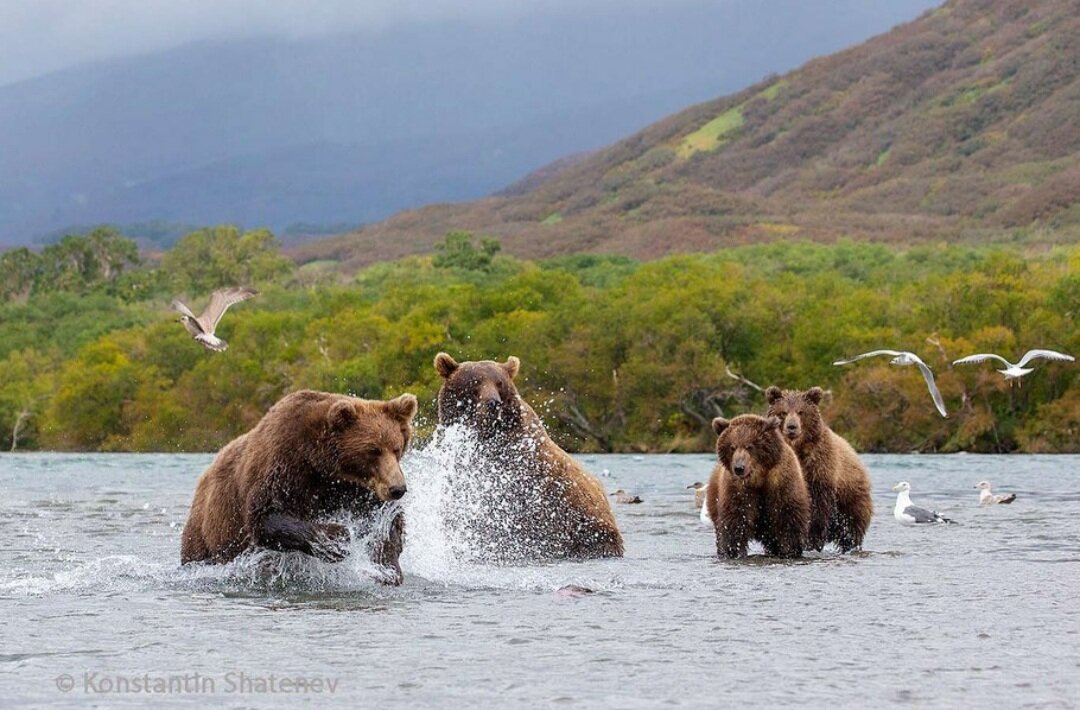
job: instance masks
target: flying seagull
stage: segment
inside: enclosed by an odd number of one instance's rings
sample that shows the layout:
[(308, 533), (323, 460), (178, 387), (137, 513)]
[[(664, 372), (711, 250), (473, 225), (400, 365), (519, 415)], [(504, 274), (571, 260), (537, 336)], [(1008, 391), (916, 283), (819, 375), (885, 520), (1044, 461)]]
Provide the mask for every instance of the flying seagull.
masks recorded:
[(1004, 495), (994, 495), (991, 490), (991, 484), (985, 480), (978, 483), (976, 488), (980, 490), (980, 505), (985, 506), (997, 504), (1010, 504), (1017, 499), (1015, 493)]
[(207, 307), (200, 316), (196, 316), (179, 298), (172, 301), (171, 307), (181, 314), (180, 321), (195, 340), (202, 343), (207, 349), (222, 353), (227, 347), (227, 343), (214, 334), (216, 327), (226, 310), (232, 305), (257, 295), (257, 291), (244, 287), (230, 287), (214, 291), (211, 295)]
[(937, 409), (941, 416), (947, 418), (947, 414), (942, 397), (935, 381), (932, 370), (915, 354), (907, 351), (883, 350), (875, 350), (848, 359), (835, 361), (832, 365), (839, 366), (849, 364), (862, 359), (882, 355), (892, 356), (891, 364), (901, 366), (916, 365), (921, 372)]
[(905, 481), (898, 484), (891, 489), (899, 493), (894, 509), (894, 518), (902, 524), (909, 525), (939, 523), (953, 523), (954, 521), (944, 517), (935, 511), (930, 510), (913, 505), (908, 494), (911, 488), (909, 483)]
[(994, 358), (1004, 364), (1007, 368), (998, 370), (1007, 380), (1018, 380), (1025, 375), (1032, 372), (1034, 368), (1024, 368), (1025, 365), (1033, 360), (1041, 358), (1052, 360), (1073, 362), (1075, 357), (1051, 350), (1041, 349), (1033, 349), (1024, 354), (1018, 363), (1013, 364), (997, 354), (987, 353), (971, 355), (954, 361), (952, 365), (978, 363)]

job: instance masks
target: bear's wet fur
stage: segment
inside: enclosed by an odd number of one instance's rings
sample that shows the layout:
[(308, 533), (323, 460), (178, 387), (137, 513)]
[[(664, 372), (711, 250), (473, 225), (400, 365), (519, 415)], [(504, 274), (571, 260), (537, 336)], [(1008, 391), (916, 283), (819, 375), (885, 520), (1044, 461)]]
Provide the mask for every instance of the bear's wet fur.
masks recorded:
[(507, 484), (487, 493), (493, 508), (486, 513), (505, 517), (500, 526), (476, 520), (471, 527), (484, 537), (485, 557), (499, 562), (520, 559), (574, 559), (621, 557), (624, 542), (602, 484), (552, 441), (535, 411), (521, 398), (513, 381), (521, 367), (519, 359), (511, 356), (506, 362), (480, 361), (459, 363), (446, 353), (438, 353), (433, 365), (443, 380), (438, 396), (438, 419), (440, 427), (462, 425), (476, 437), (482, 458), (508, 477)]
[(813, 507), (809, 547), (820, 551), (827, 542), (834, 542), (842, 553), (860, 548), (872, 517), (873, 507), (869, 474), (856, 452), (846, 440), (832, 431), (823, 418), (819, 407), (825, 392), (818, 386), (805, 391), (781, 390), (774, 386), (765, 390), (769, 406), (766, 415), (781, 418), (784, 439), (797, 454), (810, 491)]
[(768, 555), (786, 558), (800, 557), (805, 547), (811, 513), (810, 499), (797, 457), (781, 439), (779, 419), (746, 414), (731, 419), (715, 418), (712, 424), (717, 436), (716, 449), (718, 460), (709, 482), (706, 497), (709, 515), (714, 523), (718, 556), (732, 559), (746, 557), (749, 541), (759, 540)]
[(386, 531), (376, 537), (371, 558), (387, 569), (386, 583), (400, 584), (402, 577), (398, 560), (403, 546), (404, 518), (396, 501), (406, 493), (406, 483), (399, 462), (411, 436), (411, 421), (417, 409), (417, 399), (409, 393), (388, 401), (373, 401), (337, 394), (304, 390), (289, 394), (273, 405), (254, 428), (226, 445), (199, 479), (181, 542), (181, 562), (225, 563), (248, 550), (262, 548), (283, 551), (298, 551), (332, 563), (347, 556), (350, 533), (344, 526), (327, 520), (338, 513), (374, 523), (381, 512), (392, 516)]

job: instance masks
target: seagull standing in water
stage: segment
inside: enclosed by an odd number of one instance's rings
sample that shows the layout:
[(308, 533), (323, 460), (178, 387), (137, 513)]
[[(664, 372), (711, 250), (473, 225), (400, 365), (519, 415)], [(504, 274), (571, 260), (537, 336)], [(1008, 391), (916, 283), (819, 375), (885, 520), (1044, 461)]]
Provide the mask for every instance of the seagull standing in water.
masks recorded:
[(171, 307), (181, 314), (180, 321), (192, 337), (210, 350), (221, 353), (227, 349), (227, 343), (215, 335), (216, 326), (225, 312), (231, 305), (251, 298), (258, 294), (255, 290), (244, 287), (229, 287), (212, 292), (207, 306), (201, 315), (195, 316), (188, 306), (178, 299), (172, 301)]
[(976, 488), (980, 490), (980, 505), (985, 506), (999, 504), (1010, 504), (1016, 500), (1016, 493), (1009, 494), (997, 495), (992, 493), (990, 482), (984, 480), (977, 484)]
[(1006, 367), (997, 371), (1003, 375), (1007, 381), (1018, 380), (1027, 374), (1032, 372), (1034, 368), (1027, 368), (1023, 366), (1034, 360), (1039, 358), (1051, 360), (1072, 362), (1076, 359), (1072, 356), (1051, 350), (1041, 349), (1033, 349), (1024, 354), (1018, 363), (1013, 364), (999, 355), (991, 353), (985, 353), (972, 355), (953, 361), (953, 365), (978, 363), (991, 359), (995, 359), (1003, 363)]
[(707, 485), (701, 482), (695, 482), (687, 487), (687, 489), (694, 489), (694, 503), (695, 507), (701, 507), (704, 503), (707, 489)]
[(700, 482), (696, 482), (686, 488), (694, 488), (695, 507), (699, 508), (699, 518), (702, 523), (708, 525), (713, 525), (713, 521), (709, 515), (706, 497), (708, 485)]
[(894, 508), (894, 518), (902, 524), (909, 525), (939, 523), (951, 523), (955, 522), (934, 511), (919, 507), (912, 504), (909, 494), (911, 487), (909, 483), (905, 481), (899, 483), (891, 489), (899, 493)]
[(918, 356), (911, 352), (881, 349), (869, 352), (847, 359), (835, 361), (832, 365), (837, 366), (849, 364), (862, 359), (882, 355), (888, 355), (892, 357), (891, 364), (899, 366), (905, 366), (916, 365), (921, 372), (937, 409), (941, 416), (947, 418), (947, 414), (942, 397), (938, 388), (932, 371)]

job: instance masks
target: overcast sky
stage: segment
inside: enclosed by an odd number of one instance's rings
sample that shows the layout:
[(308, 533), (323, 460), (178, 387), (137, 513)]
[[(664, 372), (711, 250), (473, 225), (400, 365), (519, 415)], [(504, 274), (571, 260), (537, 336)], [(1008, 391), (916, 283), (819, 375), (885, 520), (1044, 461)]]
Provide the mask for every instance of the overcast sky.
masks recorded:
[[(585, 8), (597, 10), (629, 3), (663, 5), (677, 0), (0, 0), (0, 84), (21, 80), (92, 60), (169, 48), (199, 40), (272, 35), (301, 38), (357, 30), (377, 31), (396, 25), (453, 18), (479, 21), (506, 20), (538, 13), (570, 15)], [(722, 3), (755, 2), (759, 0), (717, 0)]]

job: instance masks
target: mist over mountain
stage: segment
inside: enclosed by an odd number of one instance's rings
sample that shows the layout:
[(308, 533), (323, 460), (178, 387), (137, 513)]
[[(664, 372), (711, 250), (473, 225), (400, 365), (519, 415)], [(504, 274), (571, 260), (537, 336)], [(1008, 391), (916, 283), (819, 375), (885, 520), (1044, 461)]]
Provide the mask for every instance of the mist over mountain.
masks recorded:
[(804, 2), (785, 0), (764, 7), (755, 2), (602, 4), (572, 11), (401, 24), (379, 31), (357, 30), (326, 36), (215, 39), (136, 56), (113, 58), (0, 87), (0, 244), (28, 243), (39, 235), (77, 224), (166, 222), (189, 224), (232, 222), (281, 230), (292, 224), (369, 223), (411, 206), (479, 197), (503, 187), (556, 158), (602, 146), (685, 105), (746, 86), (771, 72), (784, 71), (815, 55), (838, 49), (914, 16), (932, 4), (929, 0)]
[(487, 198), (408, 211), (350, 234), (314, 242), (294, 252), (299, 260), (337, 260), (349, 271), (375, 261), (432, 251), (449, 230), (468, 230), (499, 238), (508, 253), (533, 258), (592, 252), (648, 259), (672, 253), (703, 251), (780, 239), (834, 240), (845, 237), (903, 244), (931, 241), (1055, 245), (1080, 240), (1080, 1), (951, 0), (918, 18), (843, 51), (817, 58), (786, 74), (770, 77), (738, 92), (688, 107), (626, 136), (622, 141), (577, 159), (558, 162)]

